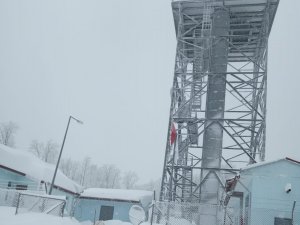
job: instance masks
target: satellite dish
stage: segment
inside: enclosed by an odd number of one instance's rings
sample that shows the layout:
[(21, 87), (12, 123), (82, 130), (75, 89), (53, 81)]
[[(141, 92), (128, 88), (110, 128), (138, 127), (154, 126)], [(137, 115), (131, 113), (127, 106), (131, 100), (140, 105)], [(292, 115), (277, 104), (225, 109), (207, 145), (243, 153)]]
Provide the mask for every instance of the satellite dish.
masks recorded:
[(129, 216), (130, 222), (134, 225), (138, 225), (143, 222), (145, 221), (146, 217), (146, 215), (144, 210), (141, 206), (137, 205), (134, 205), (130, 208), (129, 212)]

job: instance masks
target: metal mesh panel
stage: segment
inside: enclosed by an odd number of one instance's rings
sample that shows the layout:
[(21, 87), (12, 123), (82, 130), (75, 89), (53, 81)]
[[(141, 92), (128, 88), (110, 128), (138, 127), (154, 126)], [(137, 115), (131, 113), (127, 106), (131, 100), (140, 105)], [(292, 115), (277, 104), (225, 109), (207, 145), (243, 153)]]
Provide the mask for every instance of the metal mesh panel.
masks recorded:
[[(158, 202), (155, 202), (152, 211), (153, 223), (169, 225), (300, 225), (300, 205), (297, 203), (294, 208), (289, 203), (289, 207), (283, 207), (282, 203), (278, 205), (274, 204), (273, 206), (278, 208), (259, 208), (245, 209), (230, 207), (226, 207), (219, 205), (213, 205), (193, 203)], [(212, 207), (218, 212), (217, 224), (212, 224), (203, 220), (207, 218), (207, 213), (211, 212)]]
[(24, 190), (37, 190), (38, 185), (39, 186), (37, 182), (33, 181), (31, 181), (27, 180), (26, 182), (20, 181), (15, 181), (17, 180), (12, 181), (9, 179), (1, 178), (0, 181), (0, 188), (3, 189), (7, 189)]
[[(241, 223), (242, 219), (240, 219), (240, 213), (239, 209), (230, 208), (219, 205), (198, 204), (194, 203), (186, 203), (164, 202), (156, 202), (153, 208), (153, 223), (173, 225), (195, 225), (193, 224), (202, 225), (240, 225), (244, 223)], [(217, 224), (209, 224), (207, 221), (209, 214), (212, 210), (211, 209), (218, 212)]]
[(45, 196), (26, 193), (19, 193), (16, 206), (16, 214), (26, 212), (36, 212), (49, 214), (59, 216), (63, 216), (64, 208), (65, 208), (66, 200), (61, 198), (56, 198), (52, 196)]
[(18, 195), (19, 193), (17, 191), (8, 189), (4, 189), (0, 188), (0, 205), (3, 206), (15, 207), (17, 204)]

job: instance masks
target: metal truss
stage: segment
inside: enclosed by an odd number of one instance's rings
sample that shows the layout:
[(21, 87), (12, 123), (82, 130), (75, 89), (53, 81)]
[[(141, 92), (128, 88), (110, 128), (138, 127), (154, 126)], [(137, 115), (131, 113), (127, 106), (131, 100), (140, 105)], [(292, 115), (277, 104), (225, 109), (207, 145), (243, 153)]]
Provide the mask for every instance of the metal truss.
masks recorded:
[[(242, 166), (265, 160), (266, 120), (267, 60), (268, 44), (268, 38), (278, 4), (278, 0), (212, 0), (199, 0), (197, 1), (173, 1), (172, 5), (177, 39), (177, 46), (167, 140), (160, 197), (161, 201), (198, 202), (216, 204), (220, 204), (225, 187), (225, 181), (229, 174), (235, 174)], [(172, 123), (176, 128), (177, 135), (175, 143), (171, 144), (170, 139)]]

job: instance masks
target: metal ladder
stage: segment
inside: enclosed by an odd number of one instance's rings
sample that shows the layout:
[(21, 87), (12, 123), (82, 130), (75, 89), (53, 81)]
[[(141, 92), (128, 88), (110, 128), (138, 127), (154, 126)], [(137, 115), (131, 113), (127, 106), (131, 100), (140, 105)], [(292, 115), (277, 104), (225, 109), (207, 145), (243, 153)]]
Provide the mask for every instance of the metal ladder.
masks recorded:
[[(207, 54), (209, 50), (210, 42), (209, 38), (211, 34), (212, 22), (211, 15), (213, 11), (213, 1), (203, 0), (203, 11), (201, 29), (195, 29), (194, 32), (195, 43), (194, 56), (193, 70), (194, 74), (193, 80), (194, 84), (192, 94), (193, 100), (193, 104), (192, 108), (195, 113), (201, 111), (202, 99), (202, 93), (204, 78), (204, 74), (207, 70), (208, 60)], [(196, 117), (196, 113), (194, 116)]]

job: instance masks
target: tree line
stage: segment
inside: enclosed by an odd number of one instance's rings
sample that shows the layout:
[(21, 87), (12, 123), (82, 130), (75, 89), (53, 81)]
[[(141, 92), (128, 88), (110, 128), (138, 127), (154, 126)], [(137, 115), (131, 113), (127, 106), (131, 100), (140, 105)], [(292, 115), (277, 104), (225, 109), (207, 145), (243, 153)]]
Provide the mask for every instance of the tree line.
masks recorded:
[[(121, 171), (116, 165), (110, 164), (98, 165), (92, 162), (89, 157), (85, 157), (84, 159), (79, 161), (68, 158), (62, 158), (59, 165), (60, 170), (70, 179), (87, 188), (91, 187), (108, 188), (140, 189), (147, 190), (159, 190), (159, 180), (150, 180), (149, 182), (142, 184), (138, 184), (139, 178), (137, 174), (133, 171)], [(56, 164), (60, 146), (52, 140), (48, 140), (47, 142), (42, 142), (37, 140), (33, 140), (30, 145), (29, 150), (31, 152), (39, 158), (44, 161), (51, 164)], [(0, 143), (12, 147), (15, 145), (15, 135), (19, 127), (13, 122), (9, 122), (7, 123), (0, 123)]]
[(7, 146), (14, 147), (15, 143), (15, 141), (14, 137), (16, 132), (17, 132), (18, 128), (17, 124), (11, 121), (10, 121), (6, 123), (0, 123), (0, 143), (5, 145)]
[[(159, 180), (154, 181), (152, 180), (146, 183), (142, 184), (138, 184), (139, 178), (135, 171), (121, 171), (116, 165), (110, 164), (105, 164), (100, 166), (92, 162), (90, 157), (85, 157), (83, 160), (79, 161), (74, 160), (70, 158), (62, 158), (59, 165), (60, 170), (68, 177), (79, 184), (87, 188), (91, 187), (108, 188), (138, 189), (149, 190), (157, 190), (159, 187)], [(50, 140), (45, 143), (39, 142), (35, 140), (31, 142), (30, 151), (42, 160), (49, 163), (55, 164), (57, 160), (58, 156), (58, 149), (59, 145)]]

